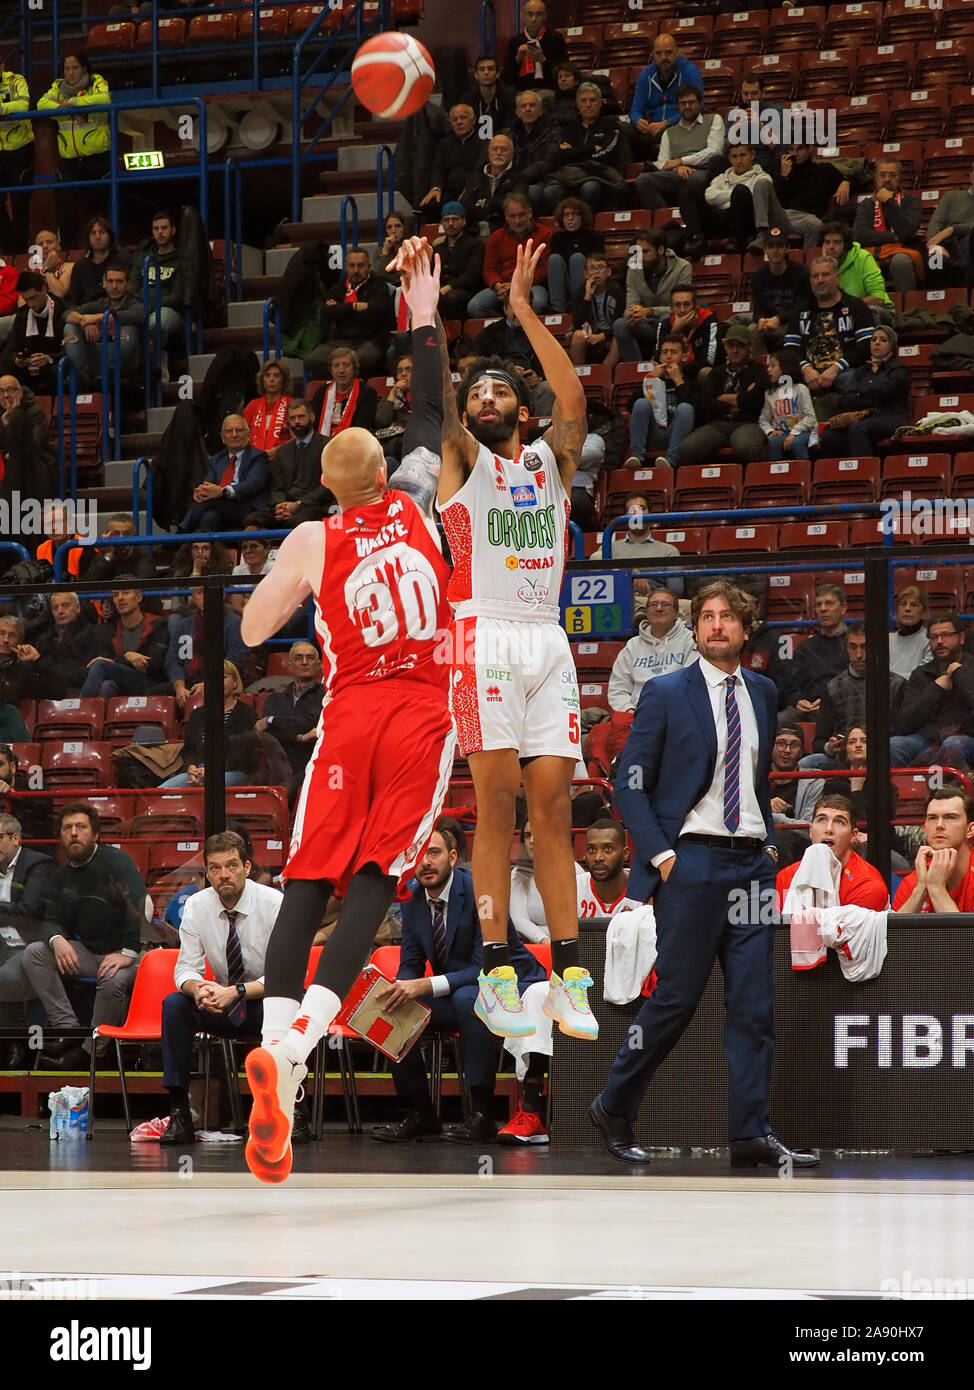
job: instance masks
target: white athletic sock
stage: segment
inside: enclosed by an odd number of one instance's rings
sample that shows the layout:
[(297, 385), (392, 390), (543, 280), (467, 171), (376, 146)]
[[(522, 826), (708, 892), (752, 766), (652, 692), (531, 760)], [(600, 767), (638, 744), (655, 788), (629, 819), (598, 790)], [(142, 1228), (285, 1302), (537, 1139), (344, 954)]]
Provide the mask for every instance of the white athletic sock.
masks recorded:
[(276, 1044), (286, 1036), (300, 1008), (299, 1002), (291, 998), (279, 997), (265, 997), (263, 1003), (262, 1042), (264, 1046)]
[(325, 987), (312, 984), (306, 992), (284, 1042), (302, 1061), (306, 1061), (340, 1010), (343, 1002), (335, 992)]

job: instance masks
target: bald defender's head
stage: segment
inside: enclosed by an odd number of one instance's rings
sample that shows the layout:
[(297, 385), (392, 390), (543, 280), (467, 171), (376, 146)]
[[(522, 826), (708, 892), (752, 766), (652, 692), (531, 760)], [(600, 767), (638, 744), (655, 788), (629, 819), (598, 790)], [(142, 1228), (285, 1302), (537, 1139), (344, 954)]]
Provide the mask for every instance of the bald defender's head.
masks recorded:
[(387, 470), (385, 458), (379, 441), (367, 430), (357, 427), (349, 427), (327, 443), (322, 452), (322, 481), (334, 494), (341, 510), (358, 505), (366, 505), (379, 499), (384, 493), (387, 483)]

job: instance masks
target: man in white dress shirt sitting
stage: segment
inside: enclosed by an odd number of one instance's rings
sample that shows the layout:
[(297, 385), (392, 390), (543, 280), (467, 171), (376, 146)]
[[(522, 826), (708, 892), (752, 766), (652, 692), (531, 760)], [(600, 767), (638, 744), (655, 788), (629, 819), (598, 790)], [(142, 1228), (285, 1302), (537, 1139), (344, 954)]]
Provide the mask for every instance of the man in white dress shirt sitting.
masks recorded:
[[(180, 928), (180, 951), (175, 970), (176, 991), (163, 1000), (162, 1025), (163, 1083), (171, 1097), (170, 1123), (160, 1142), (164, 1144), (194, 1143), (195, 1137), (188, 1092), (194, 1040), (199, 1032), (259, 1039), (261, 1033), (264, 989), (263, 974), (266, 949), (283, 897), (279, 891), (248, 879), (251, 866), (242, 838), (231, 831), (211, 835), (204, 845), (204, 865), (209, 887), (186, 900)], [(203, 979), (207, 962), (214, 979)]]

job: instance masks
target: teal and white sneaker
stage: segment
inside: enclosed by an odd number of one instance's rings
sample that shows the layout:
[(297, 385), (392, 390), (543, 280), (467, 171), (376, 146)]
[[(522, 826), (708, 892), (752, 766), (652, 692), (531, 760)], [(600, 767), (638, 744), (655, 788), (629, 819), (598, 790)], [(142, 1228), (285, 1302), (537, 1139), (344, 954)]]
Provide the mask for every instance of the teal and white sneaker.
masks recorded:
[(550, 978), (549, 991), (543, 1006), (544, 1014), (557, 1023), (560, 1031), (573, 1037), (593, 1041), (598, 1037), (598, 1024), (589, 1006), (587, 992), (593, 984), (592, 978), (583, 967), (568, 967), (563, 978), (553, 971)]
[(504, 1037), (523, 1037), (535, 1033), (535, 1026), (525, 1017), (514, 967), (504, 966), (493, 969), (489, 975), (479, 974), (479, 993), (473, 1009), (478, 1017), (493, 1034)]

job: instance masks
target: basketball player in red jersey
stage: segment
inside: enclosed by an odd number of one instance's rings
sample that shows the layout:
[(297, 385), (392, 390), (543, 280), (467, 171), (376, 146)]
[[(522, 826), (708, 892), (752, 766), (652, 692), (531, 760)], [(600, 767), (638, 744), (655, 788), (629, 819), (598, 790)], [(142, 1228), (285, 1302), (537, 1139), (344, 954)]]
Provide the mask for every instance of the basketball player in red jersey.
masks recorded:
[[(416, 238), (401, 255), (404, 291), (412, 313), (412, 407), (394, 489), (387, 486), (385, 459), (378, 441), (366, 430), (349, 428), (327, 444), (322, 454), (322, 479), (339, 500), (339, 516), (302, 524), (284, 540), (274, 566), (244, 609), (242, 633), (247, 644), (256, 647), (281, 627), (310, 593), (314, 599), (327, 688), (321, 723), (296, 810), (283, 902), (266, 952), (263, 1045), (250, 1053), (245, 1064), (254, 1099), (246, 1161), (257, 1178), (279, 1183), (290, 1173), (292, 1111), (308, 1057), (339, 1011), (344, 996), (367, 960), (377, 930), (398, 889), (422, 856), (442, 805), (453, 764), (454, 738), (449, 707), (449, 667), (438, 656), (438, 646), (452, 619), (446, 595), (449, 572), (431, 511), (440, 468), (442, 415), (439, 349), (435, 319), (440, 277), (424, 245)], [(304, 990), (310, 948), (332, 891), (343, 899), (342, 915), (320, 958), (313, 984)]]
[(552, 976), (544, 1011), (568, 1034), (594, 1040), (599, 1029), (587, 1001), (592, 979), (579, 965), (575, 868), (572, 855), (570, 787), (581, 744), (577, 679), (567, 638), (560, 622), (559, 597), (567, 547), (571, 487), (587, 431), (585, 394), (569, 357), (530, 307), (530, 289), (542, 250), (529, 241), (519, 249), (508, 299), (556, 395), (552, 426), (541, 441), (522, 449), (518, 430), (530, 415), (526, 390), (516, 370), (498, 359), (478, 362), (467, 372), (455, 396), (443, 348), (444, 424), (438, 503), (455, 566), (448, 593), (455, 609), (451, 701), (461, 750), (468, 759), (476, 791), (478, 818), (473, 853), (473, 874), (485, 946), (476, 1012), (489, 1029), (503, 1036), (525, 1036), (535, 1031), (524, 1015), (507, 945), (511, 844), (515, 822), (515, 800), (523, 779), (535, 847), (535, 877), (551, 935)]

